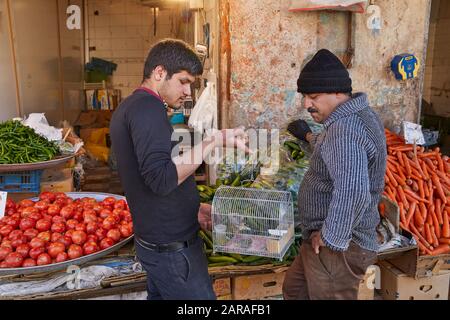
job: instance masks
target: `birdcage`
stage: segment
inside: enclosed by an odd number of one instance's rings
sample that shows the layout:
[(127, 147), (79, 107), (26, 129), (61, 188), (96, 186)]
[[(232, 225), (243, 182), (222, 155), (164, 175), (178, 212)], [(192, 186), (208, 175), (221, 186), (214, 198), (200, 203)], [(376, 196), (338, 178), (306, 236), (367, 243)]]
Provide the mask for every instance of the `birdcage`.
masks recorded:
[(282, 191), (238, 188), (223, 186), (216, 191), (212, 206), (213, 246), (214, 252), (232, 253), (273, 258), (282, 260), (295, 238), (294, 229), (293, 203), (291, 193)]

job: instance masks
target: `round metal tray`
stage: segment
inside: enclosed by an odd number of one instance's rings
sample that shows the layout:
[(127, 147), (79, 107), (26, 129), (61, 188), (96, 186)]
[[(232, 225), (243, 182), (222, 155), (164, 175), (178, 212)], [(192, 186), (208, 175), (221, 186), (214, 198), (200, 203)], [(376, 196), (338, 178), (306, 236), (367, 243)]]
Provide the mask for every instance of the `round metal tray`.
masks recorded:
[(67, 162), (72, 159), (76, 155), (72, 154), (74, 155), (69, 155), (59, 156), (51, 160), (43, 162), (32, 163), (26, 164), (0, 164), (0, 173), (5, 172), (19, 172), (26, 171), (41, 170), (51, 168)]
[[(99, 259), (116, 251), (125, 245), (132, 240), (134, 236), (133, 235), (128, 238), (120, 242), (109, 248), (90, 255), (84, 256), (80, 258), (68, 261), (43, 266), (39, 266), (27, 268), (18, 268), (0, 269), (0, 276), (11, 275), (21, 275), (37, 273), (43, 273), (62, 270), (66, 269), (70, 266), (79, 266), (88, 262)], [(74, 199), (78, 199), (87, 197), (91, 198), (95, 198), (97, 201), (101, 201), (108, 197), (113, 197), (119, 200), (125, 200), (126, 198), (122, 196), (104, 193), (82, 193), (65, 193), (70, 197)], [(30, 200), (36, 201), (39, 198), (34, 198)]]

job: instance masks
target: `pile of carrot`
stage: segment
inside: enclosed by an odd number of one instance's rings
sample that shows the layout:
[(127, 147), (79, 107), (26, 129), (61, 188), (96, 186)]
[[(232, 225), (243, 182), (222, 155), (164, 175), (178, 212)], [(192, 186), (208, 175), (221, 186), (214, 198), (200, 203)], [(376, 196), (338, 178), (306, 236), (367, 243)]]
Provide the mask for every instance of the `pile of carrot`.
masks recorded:
[(449, 157), (441, 154), (439, 148), (427, 151), (423, 147), (406, 144), (403, 138), (386, 129), (387, 149), (388, 149), (387, 166), (385, 178), (385, 190), (384, 195), (398, 204), (400, 211), (400, 227), (409, 232), (415, 237), (422, 255), (440, 255), (450, 253), (450, 164)]

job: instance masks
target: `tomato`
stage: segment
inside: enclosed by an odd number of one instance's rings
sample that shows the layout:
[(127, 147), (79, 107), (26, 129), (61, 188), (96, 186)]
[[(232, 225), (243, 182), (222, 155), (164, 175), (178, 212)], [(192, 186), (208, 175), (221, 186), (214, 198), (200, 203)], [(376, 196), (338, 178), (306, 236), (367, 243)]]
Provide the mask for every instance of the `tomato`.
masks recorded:
[(60, 214), (63, 218), (67, 219), (71, 219), (73, 217), (74, 213), (74, 207), (71, 205), (67, 206), (66, 206), (61, 209)]
[(23, 232), (20, 230), (14, 230), (8, 235), (8, 239), (12, 241), (23, 237)]
[(43, 240), (45, 242), (49, 242), (51, 238), (51, 232), (47, 231), (43, 232), (42, 232), (38, 234), (37, 238), (39, 238)]
[(78, 223), (78, 221), (74, 219), (71, 219), (66, 222), (66, 226), (67, 230), (74, 230), (76, 226)]
[(57, 222), (59, 223), (53, 223), (53, 225), (51, 227), (51, 231), (53, 232), (60, 233), (64, 233), (66, 229), (65, 223), (61, 222)]
[(68, 254), (66, 252), (63, 252), (59, 253), (56, 257), (55, 262), (58, 263), (64, 262), (67, 261), (68, 257)]
[(104, 250), (114, 245), (115, 244), (113, 240), (109, 238), (105, 238), (100, 241), (100, 246), (101, 250)]
[(77, 220), (78, 222), (82, 222), (84, 220), (83, 217), (83, 216), (81, 212), (78, 212), (74, 214), (73, 219)]
[(57, 215), (58, 216), (53, 216), (52, 218), (52, 222), (55, 223), (66, 223), (66, 219), (62, 217)]
[(112, 229), (108, 231), (107, 236), (109, 238), (111, 238), (114, 242), (118, 242), (120, 240), (121, 236), (121, 231), (120, 233), (119, 229)]
[(100, 213), (101, 214), (99, 214), (101, 218), (105, 219), (106, 218), (112, 214), (112, 211), (107, 209), (103, 209)]
[(105, 205), (110, 206), (114, 206), (115, 202), (116, 204), (116, 199), (113, 197), (108, 197), (106, 198), (102, 201)]
[(110, 217), (105, 218), (102, 224), (102, 227), (107, 230), (110, 230), (114, 228), (116, 224), (116, 219), (114, 217), (108, 216)]
[(88, 242), (83, 245), (83, 251), (85, 255), (89, 255), (99, 251), (99, 248), (96, 242)]
[(122, 209), (122, 210), (126, 208), (126, 204), (127, 205), (125, 200), (118, 200), (114, 205), (114, 209)]
[(31, 248), (28, 244), (22, 244), (16, 248), (16, 252), (20, 254), (24, 259), (28, 257), (29, 253), (29, 252)]
[(97, 236), (93, 234), (91, 234), (87, 236), (87, 238), (86, 242), (93, 242), (97, 243), (99, 240)]
[(25, 259), (22, 264), (22, 267), (25, 268), (35, 267), (37, 265), (35, 260), (31, 258), (27, 258), (29, 259)]
[(55, 200), (54, 204), (58, 205), (61, 208), (65, 207), (67, 205), (67, 201), (66, 198), (59, 198)]
[(28, 217), (32, 214), (40, 213), (39, 212), (39, 210), (35, 207), (27, 207), (22, 210), (21, 217), (24, 217), (22, 218)]
[(101, 205), (97, 204), (96, 203), (93, 207), (93, 210), (97, 213), (95, 214), (99, 214), (103, 209), (103, 207)]
[(39, 233), (40, 232), (35, 229), (28, 229), (24, 231), (23, 235), (26, 236), (28, 241), (31, 241), (31, 239), (36, 238)]
[(81, 245), (85, 243), (87, 238), (87, 236), (85, 232), (83, 231), (75, 231), (72, 236), (72, 240), (74, 244)]
[(7, 239), (3, 239), (3, 240), (0, 246), (12, 248), (10, 249), (14, 249), (13, 248), (11, 244), (11, 241)]
[(65, 252), (65, 246), (63, 243), (57, 242), (55, 242), (50, 244), (48, 249), (47, 251), (49, 255), (53, 258), (55, 258), (57, 257), (59, 253)]
[(44, 247), (45, 245), (45, 241), (37, 237), (35, 238), (34, 238), (30, 241), (29, 246), (30, 244), (31, 248), (35, 248)]
[(21, 254), (20, 254), (16, 252), (11, 252), (13, 253), (8, 254), (4, 260), (5, 261), (8, 268), (17, 268), (21, 267), (24, 259)]
[(57, 200), (58, 199), (66, 199), (67, 197), (67, 195), (65, 193), (61, 192), (56, 192), (54, 193)]
[(63, 235), (60, 233), (55, 232), (51, 234), (51, 237), (50, 242), (58, 242), (59, 239), (63, 238)]
[(0, 262), (4, 260), (9, 254), (13, 252), (12, 248), (10, 247), (0, 246)]
[(37, 257), (41, 254), (45, 252), (45, 248), (42, 246), (43, 247), (32, 248), (29, 252), (29, 256), (33, 259), (37, 259)]
[(128, 226), (130, 225), (121, 225), (119, 228), (121, 234), (123, 238), (127, 238), (131, 236), (133, 234), (132, 229)]
[(94, 214), (96, 213), (83, 213), (84, 219), (84, 223), (86, 223), (86, 224), (91, 222), (96, 223), (98, 219), (96, 215)]
[(100, 241), (106, 237), (107, 231), (108, 230), (106, 230), (101, 227), (100, 227), (95, 231), (95, 235), (97, 236)]
[(36, 222), (36, 228), (37, 230), (42, 232), (50, 230), (51, 226), (51, 222), (46, 219), (41, 219)]
[(38, 209), (40, 211), (45, 211), (47, 210), (49, 206), (49, 202), (47, 201), (40, 201), (35, 203), (34, 208)]
[(66, 249), (70, 247), (69, 246), (74, 242), (72, 242), (72, 238), (66, 235), (64, 235), (64, 236), (56, 241), (56, 242), (60, 242), (60, 243), (64, 244), (64, 245)]
[(75, 231), (73, 228), (72, 230), (70, 230), (66, 231), (65, 236), (67, 236), (72, 237), (72, 236)]
[(48, 203), (53, 203), (55, 201), (56, 197), (52, 192), (44, 192), (40, 194), (39, 199), (42, 200), (50, 202)]
[(60, 206), (56, 204), (53, 204), (48, 207), (47, 212), (49, 215), (54, 216), (59, 214), (61, 210), (61, 207)]
[(35, 220), (35, 222), (43, 218), (43, 215), (41, 213), (37, 212), (38, 213), (33, 213), (28, 216), (27, 218), (29, 218)]
[(37, 265), (39, 266), (48, 265), (52, 263), (52, 260), (49, 254), (45, 253), (41, 253), (37, 258)]
[(70, 259), (71, 260), (76, 259), (81, 257), (82, 255), (83, 257), (83, 249), (79, 245), (73, 244), (69, 247), (67, 254)]
[(18, 205), (23, 208), (32, 207), (34, 206), (34, 202), (32, 200), (26, 199), (21, 201), (20, 201)]
[(12, 226), (14, 230), (15, 229), (19, 227), (20, 221), (19, 219), (16, 219), (12, 217), (7, 217), (6, 224)]
[(5, 268), (7, 268), (6, 261), (5, 263), (4, 261), (0, 263), (0, 269)]
[(16, 206), (15, 202), (10, 199), (7, 199), (6, 205), (6, 209), (16, 209), (17, 206)]
[(20, 221), (19, 228), (24, 231), (25, 231), (29, 229), (33, 229), (35, 227), (36, 223), (37, 222), (33, 219), (29, 218), (24, 218)]
[(27, 237), (23, 236), (14, 240), (11, 240), (11, 246), (14, 248), (16, 248), (21, 245), (27, 243), (28, 240)]
[(2, 237), (7, 237), (14, 229), (11, 225), (6, 225), (0, 228), (0, 235), (4, 236)]
[(95, 233), (97, 229), (98, 228), (97, 223), (93, 222), (88, 222), (86, 226), (86, 230), (87, 234), (95, 234)]
[(112, 213), (110, 217), (112, 217), (116, 220), (115, 221), (116, 224), (120, 223), (121, 219), (121, 215), (116, 213)]

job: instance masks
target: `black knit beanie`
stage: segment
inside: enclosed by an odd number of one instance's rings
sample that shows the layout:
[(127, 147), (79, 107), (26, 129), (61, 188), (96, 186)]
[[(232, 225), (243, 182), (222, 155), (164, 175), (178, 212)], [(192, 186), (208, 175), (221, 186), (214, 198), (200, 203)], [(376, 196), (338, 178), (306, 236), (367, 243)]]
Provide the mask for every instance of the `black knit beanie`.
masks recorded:
[(323, 49), (318, 51), (309, 63), (305, 66), (301, 72), (297, 83), (298, 85), (298, 92), (303, 94), (326, 93), (352, 93), (352, 81), (347, 70), (341, 61), (332, 53), (329, 50)]

